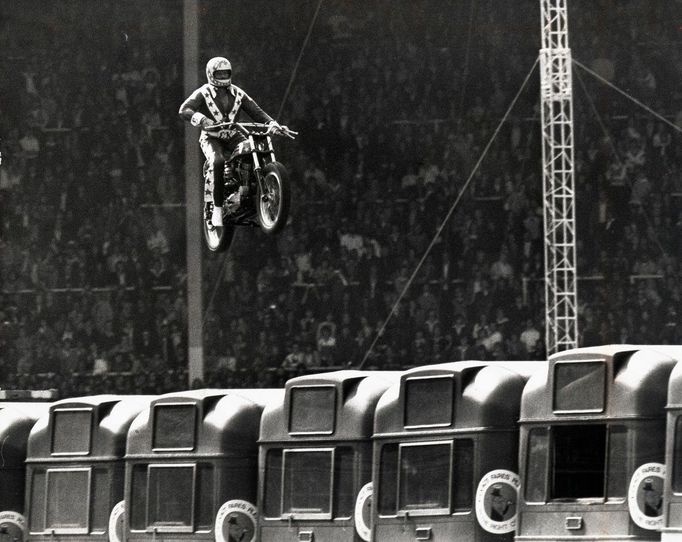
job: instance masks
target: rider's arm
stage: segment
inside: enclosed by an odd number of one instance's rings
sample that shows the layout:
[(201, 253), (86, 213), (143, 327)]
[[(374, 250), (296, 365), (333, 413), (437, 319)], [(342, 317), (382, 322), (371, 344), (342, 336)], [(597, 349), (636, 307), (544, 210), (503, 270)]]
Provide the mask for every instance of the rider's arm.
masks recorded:
[(206, 119), (210, 121), (204, 114), (199, 111), (204, 101), (203, 97), (201, 93), (201, 89), (197, 89), (181, 104), (179, 111), (179, 115), (185, 120), (190, 122), (194, 126), (198, 126), (202, 125), (202, 121)]
[(242, 105), (243, 110), (255, 121), (257, 122), (266, 124), (275, 121), (268, 114), (264, 112), (260, 106), (251, 98), (246, 94), (244, 94)]

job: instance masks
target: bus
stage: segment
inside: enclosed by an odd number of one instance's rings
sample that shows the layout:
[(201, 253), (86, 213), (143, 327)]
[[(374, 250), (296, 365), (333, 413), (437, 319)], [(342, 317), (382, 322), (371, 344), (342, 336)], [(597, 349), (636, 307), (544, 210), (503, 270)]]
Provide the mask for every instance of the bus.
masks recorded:
[(371, 494), (372, 442), (374, 412), (381, 395), (399, 378), (399, 373), (341, 370), (323, 374), (300, 376), (287, 381), (283, 400), (267, 409), (263, 415), (259, 442), (260, 454), (259, 506), (261, 514), (258, 524), (260, 542), (306, 541), (311, 542), (369, 540)]
[(51, 404), (47, 413), (36, 421), (29, 435), (26, 462), (26, 503), (29, 540), (107, 541), (108, 522), (112, 507), (123, 498), (124, 480), (124, 459), (128, 428), (139, 412), (148, 405), (150, 397), (140, 396), (98, 395), (57, 401)]
[(665, 474), (665, 411), (669, 377), (676, 361), (671, 355), (646, 346), (607, 345), (598, 347), (578, 348), (551, 356), (544, 370), (530, 379), (523, 394), (520, 423), (520, 464), (522, 483), (516, 539), (520, 541), (558, 540), (578, 537), (582, 540), (659, 540), (663, 517), (661, 498)]
[(257, 512), (258, 438), (262, 410), (271, 403), (280, 401), (284, 390), (268, 389), (249, 390), (245, 389), (225, 390), (205, 389), (166, 394), (158, 397), (141, 413), (130, 427), (125, 458), (126, 467), (125, 500), (110, 520), (110, 541), (150, 541), (158, 539), (206, 540), (250, 542), (255, 537)]
[[(677, 363), (670, 376), (669, 380), (667, 397), (666, 446), (665, 458), (666, 472), (663, 495), (664, 509), (661, 537), (663, 542), (682, 542), (682, 363)], [(678, 349), (682, 350), (682, 347), (671, 347), (676, 349), (672, 354), (678, 360), (682, 359)], [(670, 348), (654, 347), (658, 350), (669, 352)]]
[(473, 541), (512, 540), (516, 521), (516, 505), (519, 480), (517, 465), (518, 457), (518, 417), (523, 388), (531, 374), (541, 370), (542, 362), (491, 362), (472, 361), (447, 363), (415, 368), (404, 373), (398, 382), (385, 392), (377, 407), (374, 428), (373, 486), (376, 491), (373, 509), (373, 539), (382, 541), (447, 540)]
[(49, 407), (49, 403), (21, 403), (1, 402), (0, 407), (0, 474), (0, 540), (20, 541), (24, 540), (26, 525), (24, 504), (26, 479), (25, 466), (29, 433), (38, 419), (46, 413)]

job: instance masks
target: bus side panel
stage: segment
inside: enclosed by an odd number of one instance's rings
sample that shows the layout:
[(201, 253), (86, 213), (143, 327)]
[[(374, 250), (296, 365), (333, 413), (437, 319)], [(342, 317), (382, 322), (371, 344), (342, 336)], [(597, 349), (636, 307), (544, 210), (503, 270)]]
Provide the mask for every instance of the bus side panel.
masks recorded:
[[(559, 509), (549, 504), (528, 506), (523, 515), (523, 532), (524, 538), (540, 540), (559, 537), (586, 536), (595, 539), (604, 538), (610, 533), (617, 536), (620, 532), (623, 538), (628, 537), (630, 518), (627, 508), (622, 505), (614, 505), (614, 509), (607, 511), (598, 510), (593, 512), (586, 512), (582, 506), (575, 507), (563, 506)], [(568, 527), (575, 521), (580, 521), (581, 529), (573, 530)]]
[(473, 511), (462, 515), (424, 518), (414, 517), (392, 519), (390, 523), (382, 523), (382, 519), (375, 524), (374, 535), (374, 540), (378, 541), (399, 542), (414, 542), (419, 532), (430, 533), (428, 540), (436, 542), (467, 541), (476, 541), (478, 529), (476, 525), (475, 515)]

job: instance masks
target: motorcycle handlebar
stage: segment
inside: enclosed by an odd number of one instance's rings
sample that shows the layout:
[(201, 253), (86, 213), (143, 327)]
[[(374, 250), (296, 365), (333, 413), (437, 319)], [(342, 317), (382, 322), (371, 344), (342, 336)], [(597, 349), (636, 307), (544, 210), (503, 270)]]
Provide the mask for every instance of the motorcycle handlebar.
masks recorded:
[(257, 134), (271, 135), (270, 134), (280, 135), (294, 139), (298, 132), (291, 130), (286, 125), (281, 125), (280, 129), (274, 128), (269, 124), (260, 123), (228, 122), (221, 123), (217, 123), (205, 128), (206, 131), (211, 132), (216, 132), (225, 129), (235, 129), (246, 136)]

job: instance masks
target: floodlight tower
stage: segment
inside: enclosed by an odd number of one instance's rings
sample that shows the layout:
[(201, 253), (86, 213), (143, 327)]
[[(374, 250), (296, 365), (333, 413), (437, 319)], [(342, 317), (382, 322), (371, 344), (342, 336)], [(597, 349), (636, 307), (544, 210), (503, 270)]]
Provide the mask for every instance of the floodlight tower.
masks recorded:
[(566, 0), (540, 0), (542, 21), (542, 47), (540, 51), (541, 86), (541, 118), (542, 130), (544, 242), (545, 268), (545, 308), (546, 347), (548, 354), (577, 347), (577, 279), (575, 233), (573, 118), (571, 50), (568, 45), (567, 13)]

